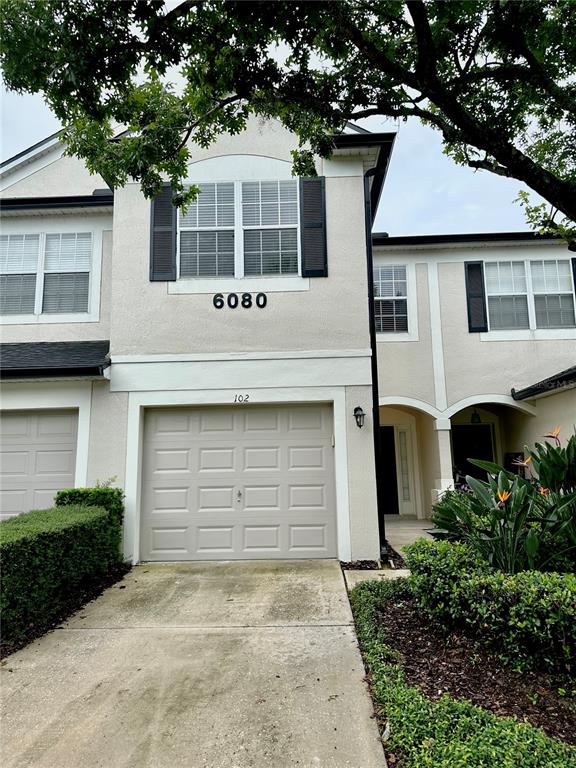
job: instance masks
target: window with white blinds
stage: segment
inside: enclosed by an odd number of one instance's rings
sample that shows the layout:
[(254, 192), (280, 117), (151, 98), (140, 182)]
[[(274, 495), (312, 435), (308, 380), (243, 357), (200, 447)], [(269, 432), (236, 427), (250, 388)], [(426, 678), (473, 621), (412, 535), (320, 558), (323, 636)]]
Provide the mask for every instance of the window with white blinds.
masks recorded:
[(299, 223), (298, 200), (298, 186), (296, 180), (242, 182), (242, 214), (244, 253), (244, 275), (298, 275), (298, 227)]
[(524, 262), (507, 262), (485, 263), (485, 279), (490, 330), (512, 330), (529, 328), (528, 299), (526, 271)]
[(93, 237), (91, 233), (45, 233), (39, 234), (0, 235), (0, 315), (26, 315), (87, 313), (89, 308), (90, 277), (92, 268)]
[(408, 308), (407, 269), (405, 265), (387, 265), (385, 266), (375, 266), (374, 271), (374, 301), (376, 332), (381, 333), (389, 333), (408, 332)]
[(490, 330), (549, 329), (576, 328), (574, 288), (570, 259), (559, 260), (546, 260), (485, 262), (485, 279), (489, 326)]
[(576, 326), (573, 283), (571, 264), (568, 259), (551, 261), (535, 260), (530, 262), (532, 289), (534, 297), (536, 328), (571, 328)]
[(199, 192), (197, 200), (188, 206), (185, 214), (179, 212), (179, 231), (180, 277), (210, 277), (233, 276), (235, 264), (235, 195), (234, 182), (198, 184)]
[(25, 314), (33, 314), (35, 309), (36, 293), (36, 284), (40, 250), (40, 235), (36, 234), (0, 235), (0, 314), (4, 315)]
[(200, 190), (196, 201), (188, 206), (185, 214), (179, 213), (178, 220), (179, 278), (273, 276), (298, 275), (300, 257), (298, 180), (291, 180), (200, 183), (196, 185)]

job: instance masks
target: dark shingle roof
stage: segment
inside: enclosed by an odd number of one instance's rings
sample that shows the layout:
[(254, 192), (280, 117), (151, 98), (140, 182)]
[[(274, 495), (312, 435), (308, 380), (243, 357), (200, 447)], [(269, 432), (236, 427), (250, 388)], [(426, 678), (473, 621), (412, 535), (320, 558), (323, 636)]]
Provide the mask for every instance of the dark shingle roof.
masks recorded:
[(53, 375), (63, 376), (70, 375), (102, 375), (102, 371), (110, 364), (108, 355), (109, 349), (109, 340), (96, 341), (53, 342), (31, 343), (14, 343), (0, 344), (0, 377), (8, 378), (35, 377)]
[(523, 400), (540, 396), (558, 389), (561, 389), (576, 384), (576, 365), (572, 367), (520, 390), (511, 389), (512, 397), (516, 400)]

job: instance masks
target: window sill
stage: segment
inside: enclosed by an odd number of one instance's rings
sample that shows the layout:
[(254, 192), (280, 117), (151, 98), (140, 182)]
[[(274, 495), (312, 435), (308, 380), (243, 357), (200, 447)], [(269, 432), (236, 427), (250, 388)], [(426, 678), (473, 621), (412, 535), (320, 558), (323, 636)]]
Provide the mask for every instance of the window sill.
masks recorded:
[(562, 329), (533, 329), (513, 330), (491, 331), (484, 333), (480, 333), (480, 341), (485, 342), (510, 341), (555, 340), (576, 340), (576, 328), (566, 328)]
[(376, 332), (376, 339), (378, 343), (401, 342), (417, 342), (420, 340), (417, 332), (412, 333), (408, 332)]
[(173, 282), (168, 282), (168, 294), (194, 294), (237, 293), (247, 292), (252, 293), (259, 293), (305, 291), (309, 291), (309, 278), (303, 278), (299, 276), (287, 276), (285, 277), (255, 277), (233, 278), (182, 278)]
[(0, 316), (0, 325), (19, 325), (42, 324), (86, 323), (99, 321), (99, 316), (88, 313), (67, 313), (65, 314), (22, 315), (4, 315)]

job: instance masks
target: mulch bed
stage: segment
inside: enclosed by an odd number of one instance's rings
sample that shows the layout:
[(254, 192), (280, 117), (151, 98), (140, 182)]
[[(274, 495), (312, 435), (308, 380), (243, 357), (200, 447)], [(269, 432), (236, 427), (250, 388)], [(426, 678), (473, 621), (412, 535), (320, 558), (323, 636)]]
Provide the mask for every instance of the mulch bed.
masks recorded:
[(381, 549), (381, 561), (382, 565), (377, 561), (373, 560), (341, 561), (341, 566), (343, 570), (380, 570), (383, 565), (383, 568), (390, 567), (391, 562), (395, 569), (402, 569), (406, 568), (405, 561), (399, 553), (391, 547), (389, 543), (385, 541), (385, 545)]
[(390, 544), (386, 540), (385, 544), (385, 548), (382, 548), (381, 557), (383, 562), (392, 561), (395, 569), (403, 569), (407, 567), (403, 558), (397, 551), (392, 548)]
[(428, 698), (435, 700), (445, 693), (455, 698), (465, 699), (500, 716), (512, 716), (540, 728), (549, 735), (570, 744), (576, 744), (576, 702), (562, 697), (555, 691), (547, 675), (539, 672), (516, 672), (500, 665), (493, 655), (481, 648), (471, 639), (455, 633), (446, 636), (422, 614), (413, 598), (387, 603), (377, 619), (385, 632), (386, 644), (402, 653), (402, 665), (408, 684), (421, 690)]
[(108, 588), (122, 579), (131, 568), (129, 564), (122, 563), (109, 572), (103, 577), (87, 584), (72, 597), (58, 616), (54, 618), (48, 627), (31, 625), (26, 637), (19, 642), (10, 644), (0, 642), (0, 659), (4, 658), (27, 645), (31, 642), (49, 631), (58, 627), (74, 613), (99, 596)]
[(358, 560), (356, 561), (341, 561), (340, 564), (343, 570), (380, 570), (380, 565), (378, 561), (372, 560)]

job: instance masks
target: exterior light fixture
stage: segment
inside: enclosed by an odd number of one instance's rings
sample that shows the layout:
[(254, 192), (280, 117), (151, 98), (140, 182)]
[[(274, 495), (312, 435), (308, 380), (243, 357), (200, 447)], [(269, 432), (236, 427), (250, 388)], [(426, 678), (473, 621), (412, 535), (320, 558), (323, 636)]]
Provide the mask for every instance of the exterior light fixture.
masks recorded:
[(475, 408), (471, 416), (470, 421), (471, 424), (481, 424), (481, 417), (479, 413), (478, 413), (476, 409)]
[(354, 408), (353, 414), (356, 421), (357, 426), (361, 429), (364, 424), (365, 418), (365, 414), (363, 410), (360, 406)]

